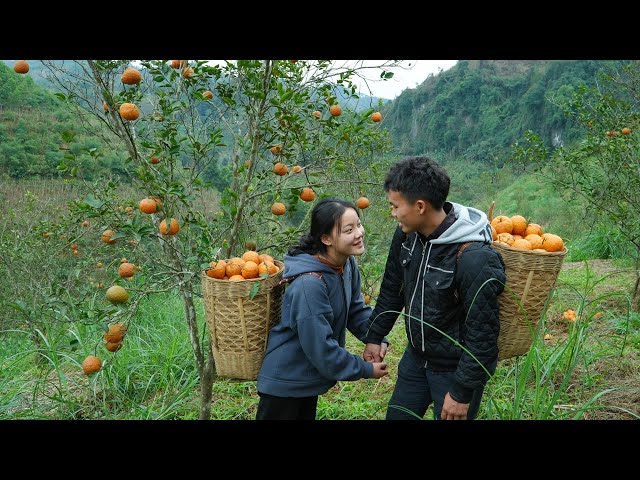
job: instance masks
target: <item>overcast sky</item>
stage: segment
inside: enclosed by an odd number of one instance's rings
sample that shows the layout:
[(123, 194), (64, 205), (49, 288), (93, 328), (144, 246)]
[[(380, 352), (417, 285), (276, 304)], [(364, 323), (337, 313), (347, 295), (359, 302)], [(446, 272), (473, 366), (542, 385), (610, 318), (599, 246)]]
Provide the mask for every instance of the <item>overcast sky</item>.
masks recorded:
[[(439, 69), (446, 70), (452, 67), (458, 60), (405, 60), (402, 64), (407, 67), (407, 70), (398, 68), (392, 70), (394, 74), (393, 78), (385, 81), (369, 81), (368, 85), (371, 90), (373, 96), (389, 99), (395, 99), (405, 88), (414, 88), (425, 80), (430, 73), (436, 74), (439, 73)], [(368, 60), (363, 63), (373, 65), (380, 64), (381, 61)], [(379, 78), (380, 74), (379, 71), (375, 73), (372, 71), (368, 77), (373, 78)], [(369, 94), (366, 89), (360, 93)]]

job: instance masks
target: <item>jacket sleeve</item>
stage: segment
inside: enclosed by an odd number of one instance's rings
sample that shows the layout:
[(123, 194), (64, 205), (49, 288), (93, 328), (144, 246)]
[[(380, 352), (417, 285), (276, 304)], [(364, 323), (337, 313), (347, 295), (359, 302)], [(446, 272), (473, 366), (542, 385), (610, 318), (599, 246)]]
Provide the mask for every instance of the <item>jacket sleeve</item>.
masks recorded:
[(298, 335), (302, 349), (309, 360), (320, 373), (326, 378), (338, 381), (346, 381), (373, 377), (373, 364), (364, 361), (361, 357), (351, 353), (340, 346), (334, 335), (332, 327), (333, 313), (331, 308), (327, 289), (322, 280), (308, 275), (301, 275), (289, 288), (296, 288), (292, 293), (291, 312), (291, 327)]
[(379, 344), (383, 341), (383, 337), (391, 331), (398, 316), (404, 307), (404, 303), (402, 291), (403, 287), (403, 273), (400, 264), (400, 252), (405, 235), (398, 226), (395, 232), (392, 240), (388, 255), (378, 298), (376, 304), (369, 321), (369, 328), (365, 343), (370, 343)]
[(474, 389), (485, 385), (490, 375), (494, 373), (497, 364), (498, 352), (497, 343), (500, 325), (499, 318), (498, 295), (503, 291), (506, 278), (502, 258), (498, 252), (489, 248), (480, 248), (466, 251), (460, 256), (458, 268), (458, 286), (464, 309), (465, 319), (461, 328), (461, 343), (464, 348), (449, 392), (453, 399), (462, 403), (469, 403)]

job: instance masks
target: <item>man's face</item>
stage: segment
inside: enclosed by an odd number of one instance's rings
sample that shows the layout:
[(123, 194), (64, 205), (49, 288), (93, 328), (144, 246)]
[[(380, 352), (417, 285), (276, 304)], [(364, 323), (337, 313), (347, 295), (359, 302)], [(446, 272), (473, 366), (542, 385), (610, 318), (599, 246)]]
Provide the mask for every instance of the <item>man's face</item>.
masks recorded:
[(404, 233), (410, 233), (415, 231), (418, 229), (421, 219), (420, 210), (418, 202), (412, 203), (408, 201), (404, 195), (397, 191), (389, 190), (387, 193), (387, 197), (391, 207), (391, 214), (394, 219), (397, 220), (400, 227)]

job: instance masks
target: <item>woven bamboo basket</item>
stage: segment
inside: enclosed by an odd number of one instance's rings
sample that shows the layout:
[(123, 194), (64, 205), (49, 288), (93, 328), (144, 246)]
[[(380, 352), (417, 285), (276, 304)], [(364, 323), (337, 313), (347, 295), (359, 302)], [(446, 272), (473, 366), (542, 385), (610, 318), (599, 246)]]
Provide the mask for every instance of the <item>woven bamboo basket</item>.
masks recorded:
[(498, 340), (499, 360), (528, 353), (540, 319), (546, 307), (548, 298), (555, 286), (565, 256), (567, 252), (566, 248), (561, 252), (536, 252), (518, 249), (494, 242), (493, 247), (501, 253), (505, 265), (506, 281), (505, 289), (498, 298), (500, 313), (500, 332)]
[[(207, 276), (205, 270), (201, 275), (206, 318), (210, 336), (217, 374), (223, 377), (251, 380), (255, 380), (262, 363), (270, 328), (279, 320), (281, 315), (283, 286), (278, 284), (282, 278), (284, 263), (274, 260), (280, 271), (270, 276), (240, 281), (219, 280)], [(250, 295), (255, 284), (261, 284), (257, 292), (251, 299)]]

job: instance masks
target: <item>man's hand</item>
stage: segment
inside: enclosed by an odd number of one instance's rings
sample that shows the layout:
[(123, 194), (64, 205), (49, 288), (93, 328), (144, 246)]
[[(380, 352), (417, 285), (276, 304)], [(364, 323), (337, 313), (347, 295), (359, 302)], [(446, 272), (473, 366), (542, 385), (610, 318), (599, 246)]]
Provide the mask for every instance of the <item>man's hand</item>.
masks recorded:
[(469, 403), (459, 403), (452, 399), (448, 392), (445, 396), (441, 413), (441, 420), (466, 420), (469, 407)]
[(385, 343), (384, 353), (380, 352), (382, 348), (380, 344), (368, 343), (365, 346), (363, 354), (363, 359), (368, 362), (381, 362), (383, 358), (386, 353), (386, 345)]

